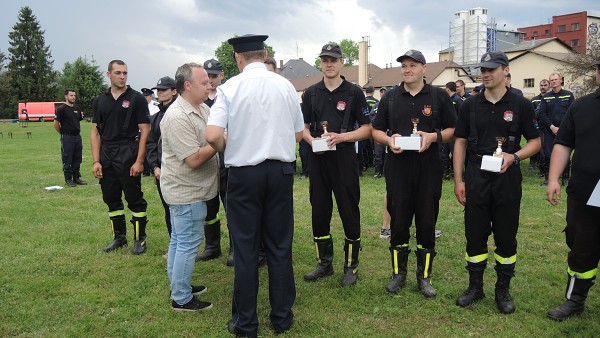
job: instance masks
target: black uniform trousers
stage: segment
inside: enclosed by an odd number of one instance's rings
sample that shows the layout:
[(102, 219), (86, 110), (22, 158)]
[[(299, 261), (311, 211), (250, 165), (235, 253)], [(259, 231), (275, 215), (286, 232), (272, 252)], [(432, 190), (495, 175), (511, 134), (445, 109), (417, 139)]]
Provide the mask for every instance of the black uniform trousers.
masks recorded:
[(293, 317), (291, 309), (296, 297), (296, 292), (292, 261), (292, 245), (294, 228), (293, 207), (293, 168), (291, 164), (278, 161), (267, 160), (257, 165), (241, 167), (230, 167), (227, 189), (226, 204), (226, 211), (234, 247), (234, 286), (232, 308), (232, 320), (241, 335), (255, 336), (258, 328), (257, 306), (258, 280), (258, 254), (261, 240), (264, 244), (269, 272), (269, 299), (271, 307), (270, 317), (271, 323), (276, 329), (286, 330), (290, 327)]
[(80, 134), (73, 135), (62, 133), (61, 136), (61, 154), (63, 166), (63, 171), (71, 174), (75, 173), (79, 173), (82, 160), (82, 139)]
[(501, 257), (508, 258), (517, 254), (517, 241), (516, 237), (518, 229), (520, 210), (522, 175), (519, 166), (510, 166), (506, 172), (502, 174), (485, 171), (480, 169), (481, 156), (470, 155), (465, 174), (466, 197), (465, 210), (465, 236), (467, 241), (466, 250), (468, 256), (472, 257), (488, 253), (487, 243), (489, 235), (493, 232), (496, 249), (495, 253)]
[(586, 205), (586, 201), (578, 200), (569, 196), (567, 199), (567, 212), (566, 217), (567, 225), (565, 229), (566, 242), (570, 250), (568, 257), (568, 265), (571, 270), (580, 273), (584, 273), (597, 268), (600, 260), (600, 208)]
[(346, 238), (352, 240), (360, 239), (360, 213), (359, 209), (360, 195), (358, 160), (352, 143), (338, 144), (335, 151), (327, 151), (320, 154), (311, 153), (309, 158), (310, 164), (309, 176), (310, 180), (309, 189), (310, 201), (312, 208), (312, 229), (314, 237), (322, 237), (330, 234), (330, 226), (333, 209), (332, 191), (335, 196), (339, 214), (343, 225)]
[(387, 207), (391, 217), (390, 229), (391, 233), (390, 243), (392, 247), (408, 244), (410, 239), (410, 229), (414, 216), (416, 231), (417, 244), (427, 249), (435, 249), (435, 227), (439, 212), (439, 201), (441, 197), (442, 185), (442, 171), (437, 144), (433, 144), (430, 148), (421, 154), (415, 151), (405, 151), (400, 154), (388, 153), (385, 160), (385, 174), (387, 197)]
[(312, 148), (311, 147), (306, 141), (302, 139), (299, 144), (299, 153), (301, 160), (301, 167), (302, 165), (301, 171), (301, 175), (308, 176), (309, 174), (310, 166), (309, 161), (310, 153), (312, 152)]
[(160, 179), (155, 179), (155, 181), (160, 199), (163, 206), (164, 211), (165, 215), (165, 223), (168, 231), (169, 237), (171, 237), (172, 227), (170, 215), (170, 210), (169, 206), (164, 199), (161, 188), (160, 187)]
[[(553, 150), (554, 141), (556, 136), (548, 129), (544, 128), (542, 132), (543, 133), (542, 140), (543, 161), (541, 167), (544, 173), (548, 176), (549, 170), (552, 150)], [(565, 169), (562, 174), (562, 178), (568, 179), (570, 176), (570, 171), (571, 161), (569, 160), (567, 165)]]
[(100, 179), (100, 183), (104, 201), (108, 207), (110, 212), (118, 210), (124, 210), (124, 206), (122, 200), (123, 193), (128, 204), (128, 209), (137, 213), (146, 211), (147, 204), (143, 197), (141, 186), (141, 176), (134, 177), (130, 176), (130, 168), (134, 164), (137, 157), (138, 149), (138, 143), (134, 140), (117, 143), (102, 143), (101, 148), (101, 158), (100, 162), (102, 166), (103, 178)]

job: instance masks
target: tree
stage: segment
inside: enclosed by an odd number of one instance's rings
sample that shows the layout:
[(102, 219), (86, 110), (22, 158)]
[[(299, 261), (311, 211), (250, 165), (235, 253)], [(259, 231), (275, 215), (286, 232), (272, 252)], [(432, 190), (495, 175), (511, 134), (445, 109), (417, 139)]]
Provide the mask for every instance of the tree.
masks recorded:
[(578, 97), (594, 92), (598, 87), (595, 78), (592, 65), (600, 59), (600, 37), (591, 34), (587, 39), (586, 54), (575, 54), (569, 59), (567, 64), (559, 69), (559, 72), (564, 76), (571, 79), (569, 86), (573, 91), (574, 95)]
[[(349, 67), (354, 65), (358, 61), (359, 51), (358, 43), (353, 41), (350, 39), (342, 39), (339, 44), (344, 60), (344, 67)], [(320, 64), (322, 59), (318, 58), (315, 61), (314, 67), (319, 70), (321, 70)], [(330, 41), (329, 44), (337, 44), (337, 42)]]
[(5, 54), (0, 51), (0, 118), (13, 118), (17, 109), (11, 109), (11, 94), (9, 82), (8, 80), (9, 78), (5, 68), (5, 62), (6, 58)]
[(45, 45), (44, 32), (41, 28), (37, 19), (30, 8), (26, 6), (21, 8), (18, 17), (18, 22), (13, 26), (13, 30), (9, 34), (9, 57), (8, 72), (14, 105), (19, 101), (49, 101), (54, 99), (55, 89), (55, 81), (57, 73), (53, 69), (53, 63), (50, 51), (50, 47)]
[[(215, 57), (219, 60), (223, 68), (224, 74), (224, 81), (240, 73), (239, 72), (233, 54), (233, 49), (231, 45), (227, 41), (223, 41), (220, 46), (216, 49), (215, 53)], [(265, 48), (267, 51), (269, 56), (273, 57), (275, 56), (275, 52), (272, 47), (265, 43)], [(237, 38), (237, 35), (233, 36)]]
[(104, 82), (103, 74), (93, 58), (89, 61), (83, 57), (79, 57), (73, 62), (66, 62), (63, 69), (62, 73), (58, 78), (58, 88), (56, 96), (58, 101), (64, 101), (64, 91), (67, 89), (75, 90), (77, 94), (77, 105), (81, 107), (83, 111), (87, 113), (86, 115), (91, 116), (93, 100), (102, 92), (107, 90), (108, 86)]

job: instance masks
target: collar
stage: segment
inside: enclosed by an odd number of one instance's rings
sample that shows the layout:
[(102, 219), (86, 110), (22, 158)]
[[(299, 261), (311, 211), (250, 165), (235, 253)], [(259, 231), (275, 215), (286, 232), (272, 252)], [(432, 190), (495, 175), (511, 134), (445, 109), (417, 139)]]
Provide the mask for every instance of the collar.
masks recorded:
[[(421, 93), (429, 93), (429, 87), (424, 79), (423, 82), (424, 85), (420, 92), (417, 95)], [(402, 81), (398, 87), (401, 94), (405, 93), (409, 93), (410, 92), (406, 91), (404, 84), (404, 81)]]
[[(337, 91), (339, 89), (343, 88), (343, 87), (347, 81), (346, 80), (344, 76), (340, 75), (342, 82), (333, 92)], [(327, 89), (324, 83), (324, 76), (321, 81), (317, 83), (317, 87), (318, 89), (322, 89), (327, 90)]]
[(266, 66), (263, 62), (259, 62), (257, 61), (255, 62), (249, 63), (249, 64), (245, 66), (242, 72), (253, 69), (262, 69), (266, 70)]

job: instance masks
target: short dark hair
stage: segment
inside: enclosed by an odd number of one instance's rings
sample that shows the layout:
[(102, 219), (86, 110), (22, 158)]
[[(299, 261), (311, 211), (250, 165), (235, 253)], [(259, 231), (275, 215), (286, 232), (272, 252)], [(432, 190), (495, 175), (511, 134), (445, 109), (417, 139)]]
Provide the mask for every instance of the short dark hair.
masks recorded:
[(76, 93), (76, 91), (72, 89), (67, 89), (64, 91), (64, 95), (68, 95), (70, 93), (68, 92), (72, 92)]
[(124, 66), (126, 65), (124, 61), (116, 59), (109, 62), (108, 66), (108, 70), (109, 72), (112, 71), (114, 63), (119, 65)]
[(457, 90), (456, 83), (451, 81), (446, 83), (445, 88), (446, 88), (453, 92), (457, 92), (455, 91)]
[(274, 69), (277, 69), (277, 64), (274, 58), (270, 56), (266, 58), (264, 62), (265, 64), (269, 64), (273, 66)]
[(456, 80), (455, 83), (462, 85), (460, 86), (465, 86), (465, 82), (463, 80), (459, 79), (460, 80)]

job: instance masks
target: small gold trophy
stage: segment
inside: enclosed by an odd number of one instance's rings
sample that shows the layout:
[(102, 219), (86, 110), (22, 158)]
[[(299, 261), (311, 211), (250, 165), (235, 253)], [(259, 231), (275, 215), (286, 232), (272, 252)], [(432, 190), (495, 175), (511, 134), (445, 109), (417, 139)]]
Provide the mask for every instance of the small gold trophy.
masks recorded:
[(419, 118), (412, 118), (411, 121), (413, 124), (413, 128), (411, 136), (415, 137), (420, 137), (419, 133), (418, 135), (417, 132), (417, 125), (419, 122)]
[(328, 126), (328, 122), (327, 121), (323, 121), (322, 120), (321, 125), (323, 128), (324, 133), (328, 133), (327, 126)]
[(503, 157), (502, 146), (503, 143), (505, 142), (506, 138), (502, 137), (496, 137), (498, 144), (496, 151), (493, 154), (494, 157)]

